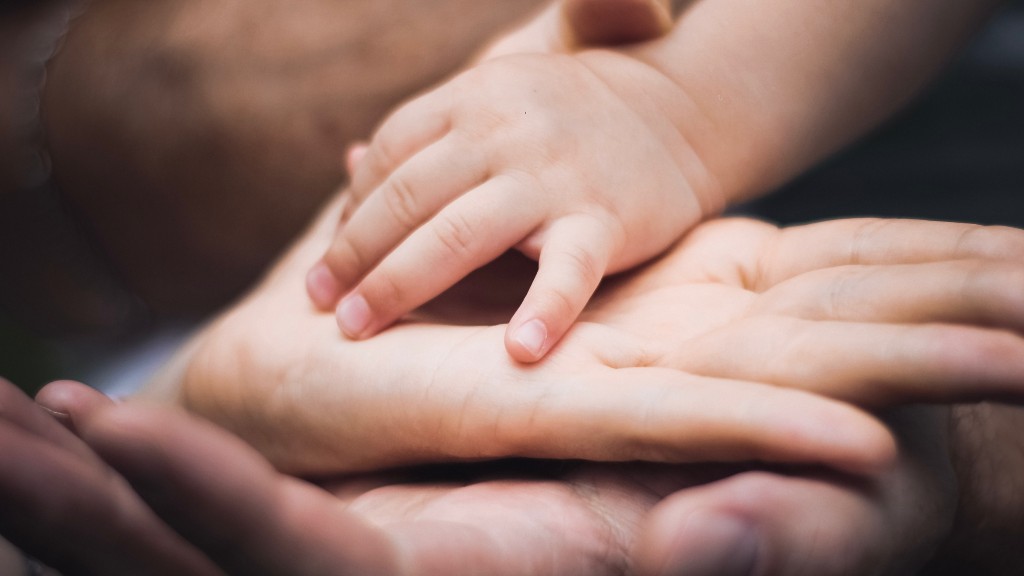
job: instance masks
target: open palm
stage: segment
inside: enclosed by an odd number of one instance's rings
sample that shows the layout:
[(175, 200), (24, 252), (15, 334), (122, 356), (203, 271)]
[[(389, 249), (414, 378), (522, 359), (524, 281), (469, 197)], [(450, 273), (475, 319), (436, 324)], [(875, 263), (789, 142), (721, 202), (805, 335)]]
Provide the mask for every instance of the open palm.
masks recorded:
[(542, 365), (525, 366), (508, 359), (502, 347), (503, 326), (487, 324), (488, 313), (502, 313), (503, 296), (521, 275), (484, 273), (435, 304), (430, 312), (365, 341), (354, 342), (337, 335), (331, 315), (317, 312), (302, 298), (304, 269), (326, 241), (323, 223), (287, 257), (252, 296), (202, 334), (154, 389), (243, 437), (282, 470), (303, 474), (334, 474), (434, 462), (519, 457), (566, 458), (612, 461), (647, 460), (674, 463), (759, 460), (822, 463), (852, 471), (873, 470), (893, 458), (893, 437), (876, 417), (832, 397), (874, 407), (896, 403), (947, 401), (965, 397), (1020, 395), (1024, 381), (1024, 344), (1015, 331), (1024, 324), (1024, 308), (1017, 293), (1024, 239), (1020, 231), (930, 222), (849, 220), (781, 230), (765, 223), (733, 218), (704, 224), (662, 259), (636, 274), (609, 282), (569, 336)]

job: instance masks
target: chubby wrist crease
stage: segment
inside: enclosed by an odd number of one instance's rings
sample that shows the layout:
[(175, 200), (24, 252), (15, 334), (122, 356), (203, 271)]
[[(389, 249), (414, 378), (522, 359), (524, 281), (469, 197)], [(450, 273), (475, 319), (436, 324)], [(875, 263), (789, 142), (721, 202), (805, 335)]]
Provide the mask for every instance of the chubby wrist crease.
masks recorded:
[[(720, 215), (739, 194), (729, 192), (733, 187), (724, 182), (714, 170), (708, 150), (699, 137), (702, 133), (713, 133), (704, 126), (709, 121), (699, 103), (684, 86), (667, 71), (641, 53), (624, 48), (592, 48), (574, 55), (577, 60), (624, 102), (639, 102), (648, 106), (657, 117), (650, 119), (651, 114), (639, 114), (654, 130), (667, 124), (672, 134), (662, 137), (664, 145), (672, 148), (676, 167), (689, 184), (690, 190), (697, 202), (703, 219)], [(619, 61), (613, 66), (627, 68), (631, 76), (625, 84), (616, 81), (616, 75), (605, 70), (599, 61), (608, 57)], [(632, 75), (643, 77), (641, 83)]]

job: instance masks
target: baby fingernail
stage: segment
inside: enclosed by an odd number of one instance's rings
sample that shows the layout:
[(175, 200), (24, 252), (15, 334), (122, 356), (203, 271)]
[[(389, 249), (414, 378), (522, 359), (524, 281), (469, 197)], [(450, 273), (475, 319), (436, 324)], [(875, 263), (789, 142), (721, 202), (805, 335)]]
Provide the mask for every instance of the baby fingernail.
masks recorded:
[[(668, 576), (748, 576), (753, 573), (758, 555), (758, 541), (755, 529), (746, 522), (732, 516), (717, 514), (694, 514), (692, 528), (686, 531), (687, 535), (695, 541), (680, 542), (663, 568), (662, 573)], [(699, 543), (695, 540), (699, 535)]]
[(348, 150), (346, 157), (346, 163), (350, 174), (355, 171), (359, 164), (365, 156), (369, 146), (363, 143), (358, 143), (352, 145)]
[(524, 324), (517, 329), (514, 335), (513, 340), (521, 346), (533, 356), (537, 357), (541, 355), (548, 335), (546, 326), (541, 320), (535, 319)]
[(310, 297), (317, 306), (321, 308), (328, 309), (336, 302), (340, 294), (340, 286), (337, 280), (326, 264), (320, 262), (309, 271), (306, 280), (307, 291)]
[(339, 326), (345, 335), (351, 338), (358, 338), (366, 329), (369, 325), (372, 319), (372, 312), (365, 298), (358, 294), (352, 294), (343, 299), (337, 308), (336, 315)]

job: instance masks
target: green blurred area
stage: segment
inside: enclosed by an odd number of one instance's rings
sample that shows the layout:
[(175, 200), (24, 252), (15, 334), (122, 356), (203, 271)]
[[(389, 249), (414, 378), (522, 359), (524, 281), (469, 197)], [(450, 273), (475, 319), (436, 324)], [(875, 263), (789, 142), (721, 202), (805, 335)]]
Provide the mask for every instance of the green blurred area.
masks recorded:
[(33, 394), (45, 384), (60, 377), (62, 371), (60, 359), (56, 346), (26, 331), (8, 318), (4, 313), (0, 310), (0, 376), (14, 383), (28, 393)]

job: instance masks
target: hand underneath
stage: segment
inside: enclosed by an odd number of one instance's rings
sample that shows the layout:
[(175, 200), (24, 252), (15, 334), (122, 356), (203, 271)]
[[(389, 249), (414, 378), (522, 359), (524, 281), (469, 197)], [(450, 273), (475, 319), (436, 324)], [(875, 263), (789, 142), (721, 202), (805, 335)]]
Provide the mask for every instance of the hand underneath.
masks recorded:
[[(276, 472), (249, 447), (212, 426), (173, 411), (130, 404), (115, 406), (83, 386), (64, 383), (45, 388), (39, 402), (63, 414), (88, 444), (88, 449), (25, 399), (5, 412), (5, 418), (20, 427), (31, 412), (50, 432), (36, 431), (35, 445), (20, 445), (0, 426), (4, 468), (43, 475), (64, 450), (61, 482), (47, 487), (21, 473), (0, 484), (0, 516), (5, 536), (29, 531), (46, 536), (18, 540), (31, 553), (76, 573), (137, 574), (142, 566), (167, 567), (169, 573), (213, 574), (206, 557), (229, 574), (313, 576), (330, 573), (445, 575), (477, 574), (594, 575), (674, 573), (691, 576), (766, 573), (791, 576), (906, 574), (914, 571), (950, 533), (956, 501), (942, 410), (917, 409), (894, 412), (889, 422), (900, 438), (900, 459), (891, 467), (866, 477), (850, 477), (815, 468), (763, 470), (724, 467), (624, 464), (511, 462), (414, 470), (323, 482), (326, 491)], [(119, 522), (98, 522), (79, 508), (60, 508), (74, 502), (77, 494)], [(120, 479), (122, 473), (152, 508), (146, 508)], [(16, 461), (23, 449), (37, 450), (39, 457)], [(144, 513), (123, 514), (125, 500)], [(54, 525), (44, 510), (62, 511)], [(987, 447), (998, 455), (1000, 444)], [(90, 447), (103, 459), (87, 454)]]
[[(510, 360), (500, 347), (504, 326), (490, 324), (505, 309), (490, 302), (485, 310), (470, 310), (466, 301), (437, 300), (428, 315), (402, 323), (372, 339), (356, 342), (340, 337), (330, 315), (316, 311), (301, 298), (303, 273), (329, 238), (334, 212), (329, 212), (314, 231), (253, 294), (199, 335), (151, 390), (222, 425), (254, 445), (279, 468), (292, 473), (316, 474), (363, 471), (428, 462), (477, 460), (516, 456), (620, 461), (642, 459), (670, 462), (771, 460), (789, 462), (824, 462), (847, 470), (872, 470), (892, 459), (892, 439), (879, 421), (861, 410), (818, 396), (764, 384), (755, 379), (718, 379), (675, 369), (661, 354), (676, 347), (678, 338), (711, 330), (748, 307), (750, 295), (740, 287), (707, 283), (703, 278), (639, 292), (596, 310), (540, 365), (523, 365)], [(466, 291), (494, 296), (498, 291), (477, 284)], [(662, 308), (656, 322), (646, 325), (652, 308)], [(665, 304), (680, 305), (670, 318), (663, 312)], [(457, 306), (455, 318), (444, 316)], [(480, 280), (497, 279), (482, 273)]]
[[(435, 461), (474, 460), (515, 456), (604, 460), (820, 462), (848, 470), (869, 471), (892, 458), (892, 438), (870, 415), (818, 395), (827, 395), (868, 405), (968, 400), (979, 397), (1022, 397), (1024, 343), (1016, 333), (1024, 314), (1015, 289), (1024, 239), (1020, 231), (926, 222), (840, 221), (783, 230), (748, 220), (723, 220), (702, 225), (668, 256), (639, 273), (610, 284), (544, 363), (527, 367), (511, 361), (500, 351), (501, 326), (487, 326), (489, 317), (461, 308), (455, 318), (477, 326), (454, 325), (438, 317), (403, 323), (373, 339), (356, 343), (336, 336), (330, 316), (312, 310), (300, 299), (303, 272), (329, 238), (331, 213), (251, 297), (210, 327), (167, 375), (164, 394), (235, 432), (288, 472), (319, 473), (365, 470)], [(474, 285), (467, 292), (494, 295), (493, 285)], [(434, 312), (444, 313), (444, 298), (435, 302)]]
[(222, 573), (202, 554), (153, 513), (133, 489), (67, 427), (75, 429), (66, 407), (73, 407), (76, 417), (81, 419), (112, 403), (106, 397), (79, 384), (59, 383), (48, 388), (48, 404), (61, 410), (64, 426), (10, 383), (0, 377), (0, 467), (5, 471), (0, 476), (0, 535), (51, 566), (67, 574), (124, 575), (134, 574), (216, 576)]
[(514, 359), (530, 363), (543, 357), (569, 329), (604, 276), (628, 269), (662, 252), (703, 217), (716, 212), (722, 206), (698, 158), (666, 117), (666, 100), (676, 93), (674, 85), (652, 68), (612, 51), (592, 51), (575, 54), (516, 54), (485, 61), (444, 85), (398, 109), (377, 132), (353, 176), (350, 210), (322, 260), (308, 275), (308, 291), (318, 306), (326, 309), (336, 304), (339, 324), (346, 335), (357, 340), (371, 336), (513, 247), (540, 263), (533, 285), (509, 323), (504, 345)]

